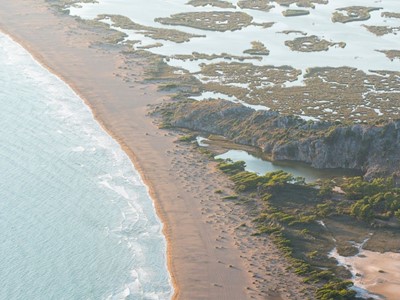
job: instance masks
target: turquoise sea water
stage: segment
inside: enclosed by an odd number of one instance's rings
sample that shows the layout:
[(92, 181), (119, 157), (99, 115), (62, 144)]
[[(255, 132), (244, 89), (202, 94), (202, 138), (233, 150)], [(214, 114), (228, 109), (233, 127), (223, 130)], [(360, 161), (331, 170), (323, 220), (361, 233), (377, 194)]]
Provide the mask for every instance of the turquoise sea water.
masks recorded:
[(41, 66), (21, 47), (6, 36), (0, 34), (0, 280), (0, 299), (169, 299), (172, 292), (169, 275), (166, 266), (166, 247), (160, 224), (146, 188), (126, 155), (112, 138), (106, 134), (94, 120), (90, 111), (69, 87)]

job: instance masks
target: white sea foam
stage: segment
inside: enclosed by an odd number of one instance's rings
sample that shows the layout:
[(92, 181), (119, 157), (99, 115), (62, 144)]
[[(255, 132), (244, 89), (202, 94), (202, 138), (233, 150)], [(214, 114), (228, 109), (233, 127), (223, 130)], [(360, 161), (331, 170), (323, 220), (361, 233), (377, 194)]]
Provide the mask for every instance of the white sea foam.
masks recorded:
[(85, 148), (81, 146), (76, 146), (78, 147), (74, 147), (72, 150), (72, 151), (77, 152), (81, 152), (85, 151)]
[[(143, 182), (127, 156), (116, 142), (102, 130), (85, 104), (65, 83), (42, 67), (21, 47), (5, 35), (0, 34), (0, 121), (0, 168), (4, 176), (0, 180), (0, 228), (2, 235), (0, 250), (3, 254), (0, 258), (1, 299), (10, 299), (10, 295), (19, 299), (56, 299), (62, 297), (70, 299), (147, 299), (154, 296), (164, 300), (171, 297), (172, 289), (166, 265), (165, 240), (161, 232), (162, 226), (155, 214), (154, 205)], [(135, 269), (147, 271), (136, 276)]]

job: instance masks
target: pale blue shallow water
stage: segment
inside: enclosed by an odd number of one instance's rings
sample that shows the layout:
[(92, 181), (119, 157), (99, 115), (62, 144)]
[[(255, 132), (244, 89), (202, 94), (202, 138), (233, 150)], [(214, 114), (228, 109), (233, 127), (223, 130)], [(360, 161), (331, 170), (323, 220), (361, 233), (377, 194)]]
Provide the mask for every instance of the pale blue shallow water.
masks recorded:
[(347, 176), (357, 176), (361, 175), (360, 172), (356, 171), (341, 169), (317, 169), (300, 162), (291, 161), (271, 162), (257, 157), (242, 150), (230, 150), (222, 154), (216, 156), (217, 159), (230, 159), (235, 162), (239, 161), (243, 161), (246, 163), (245, 170), (250, 172), (254, 172), (260, 175), (270, 172), (278, 171), (282, 170), (291, 174), (296, 177), (303, 177), (307, 183), (311, 183), (316, 181), (319, 179), (323, 179)]
[(112, 138), (106, 134), (94, 120), (90, 111), (69, 87), (33, 60), (24, 49), (4, 35), (0, 34), (0, 283), (0, 299), (168, 299), (173, 293), (166, 265), (166, 243), (161, 231), (162, 226), (156, 216), (154, 208), (145, 186), (126, 155)]

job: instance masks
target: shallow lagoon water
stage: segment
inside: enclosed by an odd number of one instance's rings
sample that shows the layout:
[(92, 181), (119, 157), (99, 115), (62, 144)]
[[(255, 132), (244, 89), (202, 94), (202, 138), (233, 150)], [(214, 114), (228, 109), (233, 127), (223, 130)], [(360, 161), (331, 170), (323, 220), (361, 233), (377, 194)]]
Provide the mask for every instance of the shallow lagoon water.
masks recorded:
[[(235, 82), (232, 68), (224, 74), (204, 77), (201, 73), (202, 63), (207, 65), (221, 63), (242, 62), (237, 58), (223, 58), (191, 60), (176, 59), (175, 55), (190, 55), (195, 52), (211, 55), (226, 53), (230, 55), (246, 57), (244, 62), (259, 66), (290, 66), (302, 72), (298, 76), (275, 86), (274, 80), (266, 78), (260, 85), (260, 100), (253, 87), (254, 104), (259, 104), (256, 109), (273, 109), (300, 116), (305, 119), (317, 121), (325, 118), (342, 121), (348, 117), (357, 122), (373, 117), (378, 118), (387, 114), (391, 117), (398, 118), (398, 104), (387, 110), (381, 110), (381, 106), (385, 106), (378, 96), (375, 102), (368, 100), (366, 91), (359, 95), (363, 100), (347, 109), (346, 103), (347, 94), (343, 92), (339, 99), (331, 98), (324, 88), (320, 96), (314, 95), (313, 101), (335, 99), (336, 103), (325, 104), (331, 111), (310, 110), (306, 93), (300, 102), (306, 112), (294, 102), (286, 108), (278, 108), (273, 104), (281, 99), (279, 95), (274, 100), (274, 93), (269, 95), (268, 87), (278, 87), (277, 94), (281, 92), (280, 87), (293, 88), (305, 85), (304, 79), (309, 69), (317, 67), (352, 67), (371, 75), (377, 70), (393, 71), (397, 72), (400, 68), (400, 59), (391, 60), (383, 53), (376, 51), (400, 50), (400, 43), (396, 32), (377, 37), (363, 26), (384, 26), (399, 27), (399, 19), (380, 16), (382, 12), (400, 12), (397, 0), (331, 0), (326, 4), (316, 4), (314, 9), (309, 8), (310, 15), (291, 17), (284, 17), (282, 12), (289, 8), (273, 2), (274, 7), (268, 12), (250, 9), (224, 9), (210, 6), (196, 7), (187, 4), (188, 0), (151, 0), (143, 2), (124, 0), (99, 0), (98, 3), (84, 3), (77, 7), (70, 7), (70, 14), (86, 19), (94, 19), (100, 14), (117, 14), (126, 16), (136, 23), (159, 28), (170, 28), (205, 36), (191, 39), (188, 43), (177, 43), (145, 37), (142, 32), (114, 28), (128, 34), (128, 40), (140, 40), (134, 47), (140, 47), (162, 42), (162, 47), (148, 49), (148, 51), (165, 56), (165, 62), (174, 67), (185, 70), (204, 83), (219, 82), (222, 88), (212, 95), (212, 99), (226, 99), (231, 91), (226, 89), (229, 85), (240, 86), (239, 82)], [(183, 26), (170, 26), (154, 22), (157, 17), (168, 17), (174, 14), (188, 12), (206, 12), (209, 11), (234, 11), (250, 14), (256, 24), (274, 22), (271, 27), (265, 28), (253, 24), (240, 30), (223, 32), (204, 30)], [(314, 35), (331, 43), (346, 43), (344, 48), (334, 45), (326, 51), (308, 52), (293, 51), (284, 43), (303, 36), (300, 32), (283, 33), (283, 31), (304, 31), (309, 37)], [(349, 6), (377, 7), (382, 9), (370, 12), (371, 19), (346, 23), (334, 23), (331, 18), (336, 9)], [(262, 42), (271, 53), (267, 56), (262, 56), (261, 60), (252, 59), (243, 52), (249, 49), (253, 41)], [(398, 92), (389, 87), (383, 91), (382, 97), (390, 98), (386, 91), (394, 93), (394, 102), (398, 97)], [(240, 91), (235, 102), (252, 102), (245, 96), (241, 96)], [(360, 111), (370, 110), (371, 116), (363, 116)], [(332, 79), (332, 95), (335, 95), (335, 79)], [(297, 5), (291, 4), (289, 9), (297, 9)], [(230, 84), (225, 83), (225, 74), (228, 80)], [(203, 95), (199, 98), (205, 98), (211, 95)], [(236, 5), (239, 1), (229, 1)], [(354, 87), (349, 87), (350, 95)], [(253, 80), (250, 75), (249, 82)], [(288, 89), (288, 93), (294, 92)]]
[(0, 150), (0, 240), (0, 280), (2, 284), (0, 299), (167, 299), (171, 297), (172, 289), (166, 265), (166, 243), (161, 231), (162, 227), (146, 188), (127, 156), (113, 139), (103, 131), (81, 99), (63, 82), (41, 66), (21, 47), (6, 36), (0, 34)]
[[(242, 150), (230, 150), (214, 158), (219, 159), (230, 159), (235, 162), (240, 161), (244, 161), (246, 164), (245, 170), (250, 172), (254, 172), (260, 175), (264, 175), (265, 173), (282, 170), (291, 174), (296, 177), (303, 177), (307, 183), (312, 183), (319, 179), (331, 178), (337, 176), (354, 176), (358, 173), (339, 169), (315, 169), (303, 163), (297, 162), (271, 162), (257, 157)], [(204, 145), (204, 141), (200, 142)]]
[[(255, 65), (289, 65), (304, 71), (308, 68), (329, 66), (334, 67), (345, 66), (354, 67), (367, 72), (371, 70), (398, 70), (400, 66), (400, 61), (391, 61), (382, 54), (374, 50), (380, 50), (398, 49), (400, 45), (397, 35), (393, 34), (377, 37), (360, 25), (389, 26), (399, 26), (398, 19), (381, 17), (381, 12), (388, 11), (399, 12), (398, 2), (394, 0), (354, 0), (350, 1), (342, 0), (332, 0), (326, 5), (316, 4), (316, 9), (310, 9), (310, 14), (306, 16), (292, 17), (284, 17), (281, 12), (288, 8), (274, 3), (275, 7), (268, 12), (246, 9), (223, 9), (209, 6), (203, 7), (195, 7), (186, 4), (188, 0), (171, 0), (167, 1), (153, 0), (142, 2), (123, 0), (116, 1), (110, 0), (100, 0), (94, 4), (89, 3), (81, 4), (81, 8), (70, 8), (71, 14), (88, 19), (93, 19), (99, 14), (118, 14), (126, 16), (138, 23), (154, 27), (173, 28), (187, 32), (206, 35), (206, 38), (194, 38), (189, 42), (180, 44), (164, 41), (160, 41), (165, 45), (159, 48), (151, 49), (152, 52), (168, 56), (179, 54), (190, 54), (194, 51), (210, 54), (228, 53), (234, 55), (243, 55), (243, 51), (250, 48), (250, 43), (255, 40), (263, 42), (270, 51), (270, 55), (263, 58), (262, 62), (252, 61)], [(276, 22), (271, 28), (264, 28), (257, 26), (249, 26), (240, 30), (223, 32), (207, 31), (181, 26), (165, 26), (153, 20), (158, 17), (166, 17), (178, 13), (195, 11), (242, 11), (252, 16), (255, 22)], [(326, 51), (308, 53), (291, 51), (283, 42), (299, 36), (298, 34), (282, 34), (283, 30), (300, 30), (312, 35), (316, 35), (329, 41), (336, 42), (343, 42), (347, 44), (345, 49), (333, 47)], [(371, 12), (371, 19), (362, 22), (336, 23), (331, 22), (332, 14), (338, 7), (357, 6), (380, 7), (384, 9)], [(192, 72), (199, 71), (198, 63), (174, 61), (174, 65), (186, 68)], [(146, 38), (146, 43), (151, 44), (154, 40)], [(229, 1), (236, 5), (238, 1)], [(289, 7), (296, 9), (295, 4)]]

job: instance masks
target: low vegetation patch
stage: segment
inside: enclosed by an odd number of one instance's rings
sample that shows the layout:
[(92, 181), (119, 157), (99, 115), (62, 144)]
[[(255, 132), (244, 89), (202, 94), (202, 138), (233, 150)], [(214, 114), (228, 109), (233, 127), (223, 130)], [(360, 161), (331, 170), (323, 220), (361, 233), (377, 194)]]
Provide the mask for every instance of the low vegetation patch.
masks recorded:
[(268, 2), (270, 1), (258, 0), (241, 0), (238, 2), (238, 6), (242, 9), (251, 9), (255, 10), (268, 11), (272, 8), (275, 7)]
[(252, 48), (250, 49), (246, 49), (248, 50), (243, 51), (243, 53), (253, 55), (269, 55), (270, 52), (265, 46), (262, 42), (258, 41), (253, 41), (251, 42)]
[(185, 42), (190, 41), (191, 38), (200, 37), (206, 37), (203, 35), (199, 35), (191, 34), (181, 31), (173, 29), (168, 29), (145, 26), (134, 22), (127, 17), (119, 15), (110, 15), (104, 14), (98, 16), (96, 20), (101, 20), (108, 19), (113, 22), (115, 27), (119, 27), (119, 28), (137, 31), (145, 36), (158, 40), (165, 40), (172, 41), (177, 43), (181, 43)]
[(307, 10), (292, 9), (288, 9), (282, 12), (283, 16), (288, 17), (293, 17), (298, 16), (309, 15), (310, 12)]
[(290, 41), (286, 41), (285, 44), (287, 46), (293, 51), (306, 52), (312, 52), (325, 51), (329, 50), (330, 47), (337, 46), (343, 49), (346, 45), (346, 43), (342, 42), (334, 43), (318, 37), (314, 35), (311, 36), (301, 37), (300, 37), (293, 39), (295, 40)]
[[(171, 56), (172, 59), (187, 60), (193, 61), (200, 60), (213, 60), (221, 58), (229, 61), (234, 60), (242, 61), (247, 60), (256, 60), (261, 61), (263, 57), (257, 56), (237, 56), (226, 53), (216, 54), (208, 54), (196, 52), (191, 52), (193, 53), (188, 55), (182, 54), (180, 54)], [(262, 54), (256, 54), (246, 52), (246, 53), (254, 55), (264, 55)]]
[[(387, 120), (400, 118), (400, 99), (400, 71), (372, 71), (368, 74), (358, 69), (347, 67), (321, 67), (311, 68), (306, 71), (302, 84), (286, 87), (285, 85), (297, 80), (302, 71), (288, 66), (279, 67), (266, 65), (258, 66), (249, 63), (231, 62), (221, 62), (212, 64), (203, 65), (200, 74), (204, 90), (217, 92), (235, 97), (247, 103), (257, 105), (263, 105), (273, 110), (290, 115), (302, 115), (324, 120), (345, 122), (350, 121), (360, 123), (366, 122), (373, 123), (385, 118)], [(311, 40), (318, 44), (308, 43), (310, 37), (300, 37), (292, 41), (287, 41), (294, 49), (311, 50), (322, 50), (334, 43), (317, 39)], [(388, 51), (380, 50), (393, 59), (400, 57), (399, 51), (395, 50)]]
[(218, 11), (212, 12), (191, 12), (175, 14), (170, 16), (166, 18), (156, 18), (155, 21), (165, 25), (174, 25), (191, 27), (204, 30), (219, 31), (223, 32), (226, 31), (232, 31), (239, 30), (250, 25), (252, 22), (253, 18), (249, 15), (243, 12), (232, 12), (228, 11), (224, 12)]
[[(368, 183), (359, 177), (344, 179), (337, 182), (345, 192), (344, 196), (331, 191), (336, 182), (331, 180), (321, 181), (318, 188), (305, 184), (303, 180), (294, 177), (290, 174), (283, 171), (270, 172), (260, 176), (244, 170), (245, 162), (219, 161), (218, 167), (221, 171), (228, 175), (235, 184), (236, 190), (241, 197), (251, 197), (263, 203), (255, 220), (257, 231), (253, 234), (259, 236), (268, 235), (275, 243), (289, 261), (294, 272), (304, 278), (304, 282), (310, 284), (315, 287), (315, 295), (317, 299), (356, 299), (356, 292), (350, 288), (353, 284), (349, 279), (350, 275), (345, 268), (337, 266), (336, 262), (328, 257), (328, 252), (336, 246), (342, 254), (354, 255), (358, 251), (348, 241), (353, 239), (352, 232), (356, 235), (360, 235), (359, 226), (365, 227), (365, 235), (372, 228), (374, 219), (385, 217), (400, 217), (400, 194), (394, 186), (393, 178), (380, 178)], [(359, 218), (369, 223), (361, 223), (353, 218)], [(326, 228), (324, 221), (328, 223)]]
[(336, 12), (333, 13), (332, 20), (333, 22), (348, 23), (346, 22), (363, 21), (368, 20), (371, 16), (370, 17), (370, 12), (381, 9), (383, 8), (378, 7), (374, 7), (354, 6), (349, 6), (351, 7), (338, 8)]
[(395, 59), (400, 59), (400, 50), (377, 50), (377, 51), (385, 54), (387, 58), (389, 58), (392, 62)]
[(382, 12), (381, 15), (382, 17), (389, 18), (400, 18), (400, 13), (392, 12)]
[(399, 27), (381, 26), (375, 26), (361, 25), (364, 27), (369, 31), (377, 36), (382, 36), (388, 34), (398, 34), (396, 33), (400, 31), (400, 25)]
[(296, 4), (296, 6), (300, 7), (315, 8), (315, 4), (328, 4), (328, 0), (276, 0), (276, 4), (277, 3), (283, 6), (289, 6), (293, 4)]
[(221, 0), (191, 0), (186, 4), (196, 7), (201, 7), (210, 5), (210, 6), (222, 8), (235, 8), (237, 7), (230, 2)]
[(178, 141), (183, 142), (191, 142), (195, 140), (196, 140), (196, 136), (195, 134), (191, 134), (189, 135), (185, 135), (178, 138)]

